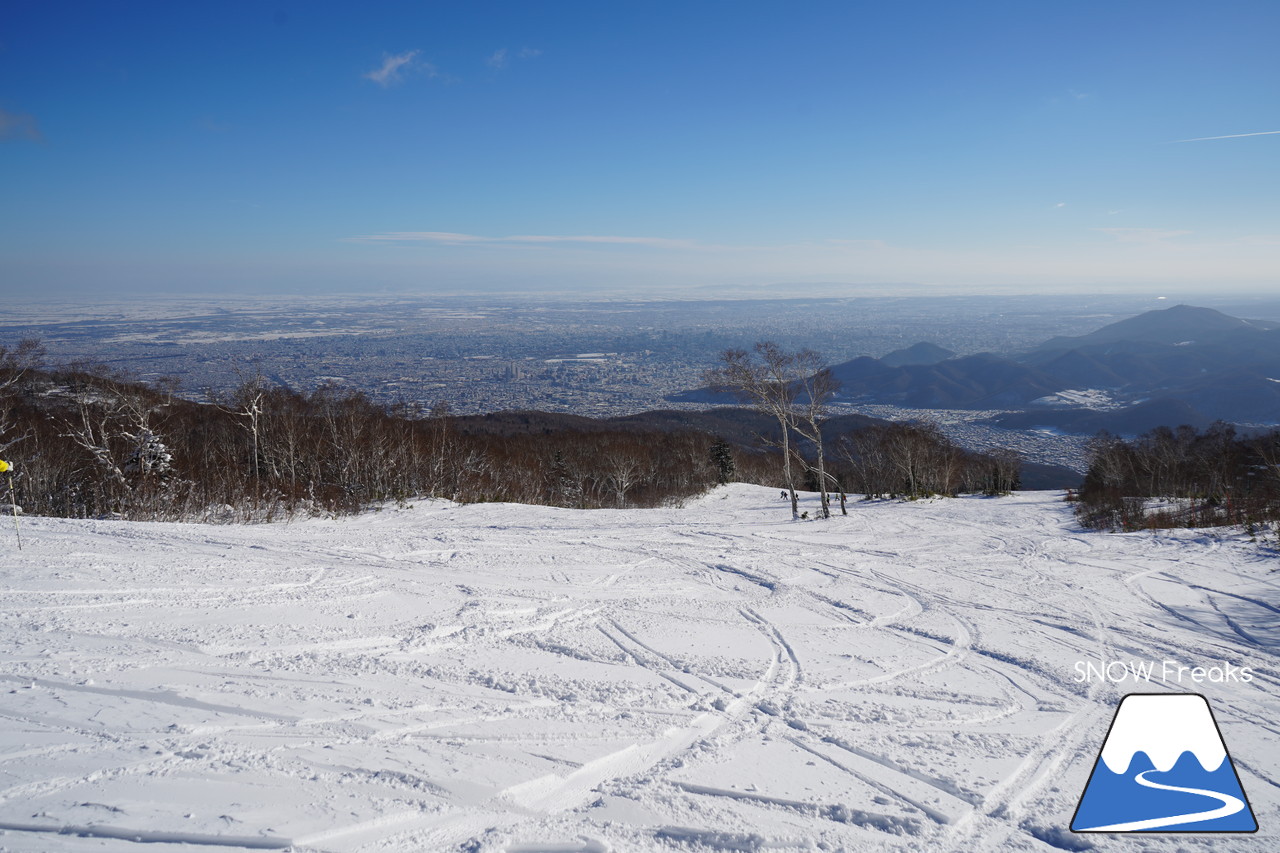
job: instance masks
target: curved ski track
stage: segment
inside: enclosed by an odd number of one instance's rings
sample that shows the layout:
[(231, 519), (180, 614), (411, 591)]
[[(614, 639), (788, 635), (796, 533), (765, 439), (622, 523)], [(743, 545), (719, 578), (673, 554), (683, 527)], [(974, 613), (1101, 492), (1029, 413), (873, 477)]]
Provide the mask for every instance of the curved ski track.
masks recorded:
[[(214, 821), (157, 816), (140, 839), (319, 851), (490, 850), (799, 849), (1052, 850), (1055, 825), (1066, 826), (1118, 696), (1153, 686), (1076, 682), (1075, 661), (1125, 659), (1225, 660), (1258, 668), (1256, 685), (1223, 686), (1213, 703), (1222, 724), (1262, 745), (1280, 743), (1276, 630), (1280, 587), (1244, 544), (1194, 536), (1083, 534), (1055, 495), (1028, 495), (1010, 499), (851, 503), (848, 518), (792, 523), (764, 490), (734, 485), (683, 510), (584, 513), (528, 507), (429, 507), (414, 517), (293, 525), (267, 544), (254, 530), (123, 526), (131, 550), (94, 552), (74, 523), (32, 519), (33, 550), (15, 564), (0, 607), (9, 666), (0, 676), (10, 701), (0, 704), (0, 733), (39, 732), (40, 740), (0, 749), (0, 847), (34, 851), (55, 832), (86, 828), (83, 803), (116, 801), (120, 813), (95, 816), (105, 837), (124, 838), (132, 788), (149, 790), (168, 777), (232, 784), (241, 774), (268, 790), (298, 788), (300, 800), (268, 820), (242, 804)], [(1239, 767), (1261, 824), (1278, 810), (1280, 783), (1268, 763), (1245, 749)], [(184, 586), (161, 569), (180, 558), (192, 583)], [(72, 570), (66, 584), (47, 581), (49, 567)], [(55, 562), (70, 543), (85, 561)]]

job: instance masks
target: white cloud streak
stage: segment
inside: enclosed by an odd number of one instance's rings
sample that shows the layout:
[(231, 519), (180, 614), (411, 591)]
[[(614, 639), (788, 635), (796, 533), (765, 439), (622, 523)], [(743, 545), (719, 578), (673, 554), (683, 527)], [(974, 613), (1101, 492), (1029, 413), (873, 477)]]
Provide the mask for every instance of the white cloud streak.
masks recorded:
[(1183, 230), (1172, 230), (1137, 227), (1108, 227), (1092, 229), (1113, 236), (1118, 242), (1150, 245), (1164, 242), (1168, 240), (1189, 235), (1194, 232)]
[(514, 53), (504, 47), (496, 50), (484, 60), (487, 65), (497, 71), (504, 70), (511, 64), (511, 60), (527, 60), (537, 58), (542, 54), (542, 50), (526, 47), (522, 48)]
[(420, 50), (411, 50), (398, 54), (384, 54), (383, 63), (381, 67), (368, 72), (361, 76), (386, 88), (401, 82), (405, 71), (420, 67), (428, 71), (430, 76), (435, 76), (435, 67), (425, 63), (415, 63), (416, 58), (419, 54)]
[(1205, 137), (1194, 138), (1178, 140), (1174, 140), (1172, 144), (1200, 141), (1205, 141), (1226, 139), (1250, 137), (1280, 134), (1280, 130), (1275, 131), (1268, 131)]
[(842, 248), (876, 250), (887, 250), (891, 248), (889, 244), (882, 240), (876, 239), (846, 239), (830, 238), (825, 241), (826, 244)]
[(441, 245), (527, 245), (550, 244), (625, 245), (674, 249), (695, 249), (712, 247), (689, 240), (645, 237), (597, 235), (516, 235), (493, 237), (447, 232), (422, 231), (418, 232), (393, 232), (347, 238), (347, 242), (356, 242), (377, 244), (422, 243)]

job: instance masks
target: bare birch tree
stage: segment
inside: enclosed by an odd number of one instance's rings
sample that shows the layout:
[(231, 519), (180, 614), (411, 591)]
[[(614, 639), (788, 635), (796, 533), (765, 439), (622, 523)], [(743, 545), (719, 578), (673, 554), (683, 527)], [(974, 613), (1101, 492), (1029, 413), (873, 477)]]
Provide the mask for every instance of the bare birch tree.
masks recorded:
[(829, 403), (839, 388), (840, 383), (818, 353), (806, 348), (793, 357), (793, 368), (797, 376), (793, 424), (796, 431), (812, 445), (814, 454), (814, 464), (804, 463), (814, 475), (819, 490), (822, 518), (830, 518), (830, 505), (829, 482), (835, 481), (826, 470), (824, 442), (820, 424), (826, 419)]
[(208, 395), (211, 401), (222, 410), (239, 418), (239, 425), (250, 437), (249, 471), (255, 481), (261, 480), (260, 460), (265, 404), (268, 388), (267, 382), (260, 371), (249, 377), (243, 379), (240, 385), (232, 394), (230, 400), (224, 403), (217, 394), (210, 392)]
[(19, 381), (31, 371), (39, 369), (43, 362), (45, 350), (42, 344), (37, 339), (24, 339), (13, 349), (0, 345), (0, 453), (7, 454), (10, 447), (31, 437), (33, 431), (29, 429), (20, 435), (11, 435), (15, 427), (12, 416), (12, 411)]
[(758, 410), (776, 419), (780, 434), (779, 442), (783, 463), (783, 480), (789, 495), (793, 520), (799, 518), (798, 496), (795, 487), (792, 465), (791, 434), (795, 427), (796, 415), (794, 405), (798, 389), (794, 381), (794, 356), (783, 352), (774, 342), (766, 341), (755, 344), (753, 355), (742, 349), (728, 349), (720, 355), (721, 365), (705, 372), (705, 380), (714, 388), (731, 392), (740, 399), (750, 403)]

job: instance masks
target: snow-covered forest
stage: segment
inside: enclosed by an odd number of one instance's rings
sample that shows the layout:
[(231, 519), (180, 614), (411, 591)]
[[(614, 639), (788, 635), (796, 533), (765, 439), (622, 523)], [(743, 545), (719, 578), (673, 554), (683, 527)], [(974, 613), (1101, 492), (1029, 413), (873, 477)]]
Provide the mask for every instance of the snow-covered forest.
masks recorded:
[(1081, 518), (1090, 528), (1133, 529), (1156, 527), (1236, 525), (1250, 532), (1269, 531), (1280, 518), (1280, 430), (1240, 436), (1233, 427), (1220, 422), (1202, 431), (1185, 425), (1174, 429), (1162, 426), (1130, 441), (1102, 433), (1091, 442), (1091, 463), (1081, 491)]
[[(831, 436), (820, 419), (788, 420), (774, 430), (792, 441), (780, 442), (740, 425), (732, 443), (706, 429), (669, 424), (578, 421), (539, 429), (498, 431), (467, 428), (473, 420), (451, 417), (446, 403), (435, 407), (378, 404), (359, 389), (329, 384), (305, 394), (251, 374), (232, 392), (194, 403), (164, 380), (145, 383), (86, 366), (43, 368), (39, 344), (27, 341), (11, 350), (0, 347), (0, 453), (15, 466), (14, 497), (26, 513), (67, 517), (202, 521), (269, 521), (310, 515), (355, 513), (383, 503), (429, 496), (469, 503), (500, 501), (582, 508), (652, 507), (677, 503), (730, 480), (760, 484), (915, 497), (968, 492), (1003, 493), (1017, 486), (1017, 455), (964, 451), (928, 425), (886, 424)], [(737, 420), (758, 418), (750, 410), (728, 410)]]

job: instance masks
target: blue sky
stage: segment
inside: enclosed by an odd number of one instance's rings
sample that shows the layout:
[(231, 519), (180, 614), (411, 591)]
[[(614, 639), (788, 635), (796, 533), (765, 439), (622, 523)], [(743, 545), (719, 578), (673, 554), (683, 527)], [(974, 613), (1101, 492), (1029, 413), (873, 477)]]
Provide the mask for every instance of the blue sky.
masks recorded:
[(1280, 2), (1127, 2), (663, 3), (69, 3), (12, 1), (0, 8), (0, 270), (4, 293), (309, 291), (735, 288), (777, 282), (922, 283), (956, 290), (1276, 289), (1280, 275)]

